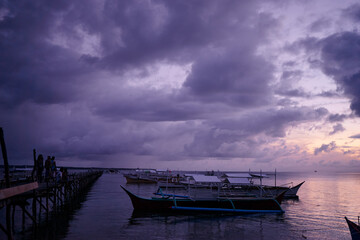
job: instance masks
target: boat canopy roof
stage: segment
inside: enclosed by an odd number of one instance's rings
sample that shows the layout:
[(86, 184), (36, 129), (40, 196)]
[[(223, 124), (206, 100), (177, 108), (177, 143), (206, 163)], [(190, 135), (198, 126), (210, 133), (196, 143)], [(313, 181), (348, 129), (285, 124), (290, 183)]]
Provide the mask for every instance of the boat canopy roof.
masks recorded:
[(227, 179), (230, 184), (242, 184), (246, 185), (251, 184), (251, 183), (248, 178), (227, 178)]
[(252, 178), (252, 176), (248, 173), (225, 173), (225, 176), (229, 178)]
[(253, 177), (258, 178), (269, 178), (269, 176), (265, 174), (255, 174), (251, 173), (250, 175)]
[(157, 173), (157, 170), (155, 169), (137, 169), (134, 171), (138, 172), (149, 173)]
[(221, 180), (216, 176), (208, 176), (196, 174), (185, 174), (185, 176), (190, 177), (192, 177), (193, 178), (195, 182), (202, 183), (221, 183)]

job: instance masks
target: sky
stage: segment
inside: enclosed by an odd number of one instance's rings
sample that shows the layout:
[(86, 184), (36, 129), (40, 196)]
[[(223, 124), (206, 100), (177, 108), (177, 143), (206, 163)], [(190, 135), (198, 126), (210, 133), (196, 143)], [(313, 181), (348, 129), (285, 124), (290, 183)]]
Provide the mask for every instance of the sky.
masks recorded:
[(55, 156), (58, 165), (84, 167), (153, 168), (159, 169), (244, 171), (250, 170), (305, 171), (360, 171), (360, 4), (356, 1), (319, 0), (303, 1), (272, 0), (267, 1), (209, 0), (186, 1), (182, 0), (67, 0), (63, 1), (33, 0), (0, 0), (0, 125), (3, 129), (10, 164), (33, 164), (33, 148), (39, 154)]

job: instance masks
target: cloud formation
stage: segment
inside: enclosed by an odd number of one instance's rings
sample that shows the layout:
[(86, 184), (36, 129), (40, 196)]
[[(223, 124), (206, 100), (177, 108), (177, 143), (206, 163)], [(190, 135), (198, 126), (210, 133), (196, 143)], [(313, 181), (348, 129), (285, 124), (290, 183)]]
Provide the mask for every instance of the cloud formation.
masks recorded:
[[(204, 0), (194, 2), (176, 1), (120, 1), (110, 0), (68, 1), (0, 1), (0, 121), (8, 141), (9, 154), (15, 163), (21, 163), (32, 157), (31, 149), (57, 156), (68, 165), (76, 165), (82, 162), (99, 166), (130, 166), (136, 161), (142, 162), (196, 160), (211, 158), (216, 160), (235, 159), (239, 162), (249, 160), (266, 163), (285, 157), (296, 159), (307, 148), (298, 143), (288, 144), (287, 137), (300, 126), (306, 125), (303, 129), (316, 129), (315, 124), (334, 123), (333, 128), (325, 131), (331, 135), (348, 129), (345, 124), (350, 114), (329, 110), (321, 104), (308, 105), (305, 101), (317, 98), (336, 99), (342, 94), (351, 99), (351, 110), (360, 115), (359, 52), (359, 36), (357, 32), (346, 31), (314, 36), (334, 27), (335, 20), (329, 17), (320, 17), (304, 24), (304, 30), (311, 35), (304, 39), (303, 34), (284, 40), (278, 35), (285, 33), (289, 24), (284, 16), (278, 13), (279, 8), (285, 12), (287, 5), (274, 0), (265, 6), (262, 1)], [(321, 89), (315, 93), (301, 82), (309, 75), (307, 69), (302, 68), (306, 62), (337, 82), (338, 90)], [(309, 55), (319, 53), (318, 60), (308, 57), (294, 58), (287, 53), (300, 54), (304, 46)], [(343, 11), (349, 21), (357, 21), (357, 6)], [(335, 142), (316, 149), (315, 155), (335, 149)]]
[(360, 116), (360, 83), (359, 79), (360, 75), (360, 35), (354, 32), (344, 32), (329, 36), (321, 41), (321, 49), (322, 69), (328, 75), (333, 77), (344, 92), (347, 95), (351, 98), (351, 103), (350, 108), (354, 111), (356, 115)]
[(356, 135), (351, 136), (348, 138), (356, 138), (354, 139), (360, 138), (360, 134), (356, 134)]
[(329, 135), (333, 135), (339, 132), (341, 132), (345, 131), (345, 129), (342, 125), (342, 124), (339, 123), (333, 126), (333, 131), (330, 132)]
[(327, 144), (322, 144), (321, 147), (317, 148), (315, 148), (314, 153), (314, 155), (317, 155), (323, 152), (330, 152), (336, 148), (337, 147), (335, 142), (333, 140), (331, 143)]

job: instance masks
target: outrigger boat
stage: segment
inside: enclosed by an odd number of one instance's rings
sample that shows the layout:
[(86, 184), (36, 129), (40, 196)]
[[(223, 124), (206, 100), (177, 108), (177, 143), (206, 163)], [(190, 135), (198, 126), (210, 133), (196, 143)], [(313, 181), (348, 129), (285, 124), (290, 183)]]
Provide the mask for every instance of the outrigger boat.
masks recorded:
[(219, 197), (194, 199), (189, 196), (170, 194), (163, 194), (159, 197), (145, 198), (140, 197), (134, 194), (122, 186), (121, 186), (128, 195), (130, 197), (134, 210), (157, 211), (190, 212), (207, 212), (230, 213), (238, 214), (247, 213), (276, 213), (280, 214), (284, 212), (280, 205), (285, 192), (282, 193), (275, 198), (242, 197), (235, 198)]
[(226, 195), (232, 195), (236, 196), (238, 194), (246, 193), (258, 196), (269, 197), (274, 197), (280, 194), (285, 191), (286, 191), (284, 198), (288, 199), (292, 198), (298, 198), (297, 191), (298, 193), (299, 188), (303, 185), (305, 181), (304, 181), (293, 187), (272, 186), (262, 185), (264, 186), (252, 184), (251, 185), (241, 184), (229, 184), (228, 187), (224, 187), (222, 190), (225, 196)]
[(347, 219), (347, 217), (345, 217), (345, 219), (347, 223), (351, 234), (352, 240), (360, 240), (360, 226), (357, 224)]
[[(235, 195), (245, 193), (251, 194), (262, 197), (274, 197), (280, 194), (285, 191), (286, 191), (284, 198), (298, 198), (297, 192), (304, 183), (305, 181), (300, 183), (295, 186), (279, 186), (263, 185), (261, 180), (264, 178), (268, 178), (268, 176), (261, 173), (260, 174), (246, 173), (226, 173), (222, 176), (222, 180), (224, 183), (222, 190), (224, 194), (237, 196)], [(255, 184), (253, 179), (260, 179), (260, 184)]]
[(122, 175), (126, 178), (126, 182), (129, 183), (142, 183), (155, 184), (157, 183), (157, 179), (154, 177), (157, 175), (157, 171), (154, 169), (136, 169), (136, 171), (131, 173), (126, 173)]

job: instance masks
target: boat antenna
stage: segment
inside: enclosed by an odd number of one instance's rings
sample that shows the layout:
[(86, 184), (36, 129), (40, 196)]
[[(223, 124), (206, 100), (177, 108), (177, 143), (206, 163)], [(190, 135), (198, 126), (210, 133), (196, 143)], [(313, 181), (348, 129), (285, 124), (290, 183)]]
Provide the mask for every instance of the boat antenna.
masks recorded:
[(277, 178), (276, 180), (277, 172), (275, 167), (275, 188), (276, 186), (276, 182)]

